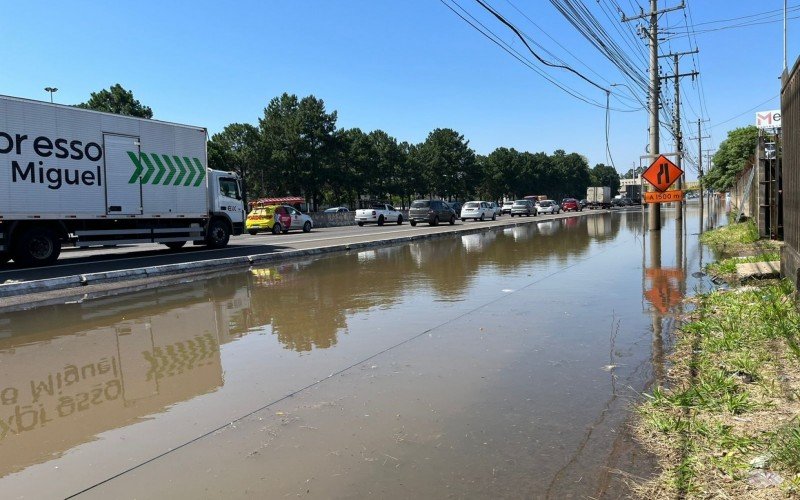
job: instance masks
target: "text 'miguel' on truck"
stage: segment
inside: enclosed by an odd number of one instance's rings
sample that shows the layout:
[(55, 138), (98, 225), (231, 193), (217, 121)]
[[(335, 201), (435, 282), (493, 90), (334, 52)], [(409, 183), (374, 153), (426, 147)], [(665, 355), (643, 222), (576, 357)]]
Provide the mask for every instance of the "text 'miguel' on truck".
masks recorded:
[(58, 259), (62, 244), (73, 244), (78, 247), (157, 242), (177, 250), (189, 241), (217, 248), (227, 245), (230, 236), (241, 234), (244, 227), (244, 213), (239, 179), (235, 174), (207, 169), (206, 129), (4, 96), (0, 96), (0, 265), (11, 259), (22, 265), (47, 265)]

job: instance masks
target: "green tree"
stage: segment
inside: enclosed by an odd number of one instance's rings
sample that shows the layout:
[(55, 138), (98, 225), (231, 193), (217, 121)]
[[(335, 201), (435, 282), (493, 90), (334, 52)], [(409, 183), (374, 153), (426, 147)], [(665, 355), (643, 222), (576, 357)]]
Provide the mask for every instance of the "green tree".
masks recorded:
[(434, 129), (419, 148), (419, 153), (423, 168), (423, 175), (430, 195), (437, 195), (449, 198), (455, 197), (460, 198), (465, 197), (479, 176), (476, 170), (475, 152), (469, 147), (469, 143), (461, 134), (451, 129)]
[(130, 116), (150, 119), (153, 115), (152, 109), (142, 104), (134, 98), (132, 91), (127, 91), (119, 83), (111, 86), (108, 90), (104, 89), (97, 92), (92, 92), (88, 101), (76, 105), (76, 107)]
[(208, 163), (210, 168), (218, 170), (233, 171), (239, 175), (243, 182), (243, 197), (246, 203), (249, 195), (262, 196), (266, 194), (264, 187), (264, 170), (260, 168), (258, 160), (259, 156), (260, 140), (257, 128), (250, 124), (234, 123), (225, 127), (222, 132), (213, 135), (208, 142)]
[(590, 170), (590, 182), (592, 186), (609, 186), (612, 193), (617, 193), (621, 184), (619, 175), (614, 167), (600, 163), (595, 165), (596, 166)]
[(310, 95), (298, 101), (297, 96), (285, 93), (279, 97), (273, 98), (265, 109), (263, 118), (259, 119), (259, 129), (264, 148), (265, 160), (272, 171), (277, 192), (281, 194), (301, 194), (312, 201), (314, 211), (322, 200), (322, 196), (326, 181), (333, 167), (337, 152), (335, 135), (337, 115), (336, 111), (327, 114), (323, 100)]
[(754, 125), (735, 129), (729, 132), (727, 139), (722, 142), (713, 158), (713, 167), (704, 178), (704, 184), (718, 191), (723, 191), (732, 187), (736, 178), (748, 164), (755, 151), (758, 141), (758, 129)]
[(568, 196), (581, 198), (585, 192), (590, 183), (590, 172), (586, 158), (576, 153), (567, 154), (562, 150), (556, 150), (552, 157), (555, 169), (555, 184), (549, 195), (558, 200), (565, 196)]
[(519, 194), (518, 190), (523, 171), (523, 159), (520, 153), (514, 149), (501, 147), (496, 149), (486, 157), (482, 163), (483, 171), (483, 181), (482, 190), (492, 199), (500, 199), (504, 197), (509, 197), (516, 198)]

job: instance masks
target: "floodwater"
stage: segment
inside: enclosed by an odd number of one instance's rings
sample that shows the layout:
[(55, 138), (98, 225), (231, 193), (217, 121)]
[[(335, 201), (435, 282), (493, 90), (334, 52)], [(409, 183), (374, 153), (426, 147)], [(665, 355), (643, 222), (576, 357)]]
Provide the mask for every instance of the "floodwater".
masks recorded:
[[(307, 497), (320, 498), (562, 498), (617, 497), (626, 493), (625, 477), (648, 475), (653, 464), (631, 443), (626, 426), (631, 404), (664, 374), (663, 358), (684, 296), (712, 286), (698, 271), (708, 256), (697, 242), (700, 214), (689, 204), (682, 227), (675, 224), (673, 210), (663, 210), (664, 228), (658, 233), (643, 231), (641, 213), (635, 210), (576, 217), (279, 265), (145, 292), (0, 315), (0, 490), (5, 498), (257, 498)], [(705, 214), (704, 227), (716, 222)]]

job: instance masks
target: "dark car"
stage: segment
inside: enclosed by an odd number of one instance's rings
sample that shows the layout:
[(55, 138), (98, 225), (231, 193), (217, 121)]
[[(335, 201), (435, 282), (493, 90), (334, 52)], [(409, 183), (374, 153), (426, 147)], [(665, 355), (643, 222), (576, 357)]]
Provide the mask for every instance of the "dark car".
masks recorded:
[(459, 201), (450, 201), (452, 202), (448, 202), (448, 203), (457, 215), (460, 214), (461, 210), (463, 207), (463, 203)]
[(562, 199), (561, 208), (564, 212), (573, 211), (581, 211), (582, 207), (577, 199), (571, 198)]
[(416, 200), (411, 203), (409, 214), (409, 222), (413, 227), (419, 222), (426, 222), (432, 225), (437, 225), (441, 222), (448, 222), (452, 225), (455, 224), (457, 215), (453, 209), (448, 203), (441, 200)]
[(630, 206), (633, 204), (630, 198), (624, 197), (620, 197), (618, 198), (614, 198), (611, 203), (612, 208), (613, 207), (621, 207)]
[(579, 202), (581, 209), (585, 207), (589, 204), (588, 199), (581, 199)]

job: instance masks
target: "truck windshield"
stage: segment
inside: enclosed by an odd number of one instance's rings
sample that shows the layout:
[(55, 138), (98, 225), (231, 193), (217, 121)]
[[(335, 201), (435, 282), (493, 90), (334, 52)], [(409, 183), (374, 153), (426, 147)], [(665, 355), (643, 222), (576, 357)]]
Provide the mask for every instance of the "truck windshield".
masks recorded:
[(241, 197), (239, 191), (239, 186), (237, 180), (232, 178), (220, 178), (219, 180), (220, 194), (227, 197), (236, 199), (240, 201)]

